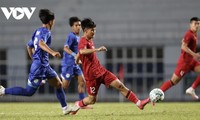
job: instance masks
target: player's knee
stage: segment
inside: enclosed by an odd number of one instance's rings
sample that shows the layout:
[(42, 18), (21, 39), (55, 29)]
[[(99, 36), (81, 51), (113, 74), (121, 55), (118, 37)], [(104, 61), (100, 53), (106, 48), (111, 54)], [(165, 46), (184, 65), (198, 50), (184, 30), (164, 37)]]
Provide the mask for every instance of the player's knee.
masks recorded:
[(85, 87), (85, 83), (84, 82), (80, 82), (78, 83), (81, 88)]
[(67, 90), (68, 86), (64, 85), (62, 86), (64, 90)]
[(57, 89), (60, 88), (64, 87), (62, 83), (61, 82), (57, 82), (56, 87)]

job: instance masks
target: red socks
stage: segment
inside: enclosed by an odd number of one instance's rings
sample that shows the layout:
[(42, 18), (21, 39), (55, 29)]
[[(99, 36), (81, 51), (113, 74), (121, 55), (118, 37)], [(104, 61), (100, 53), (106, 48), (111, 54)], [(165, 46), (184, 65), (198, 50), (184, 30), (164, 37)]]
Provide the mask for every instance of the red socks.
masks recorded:
[(196, 89), (200, 83), (200, 77), (199, 75), (193, 83), (192, 86), (193, 89)]
[(87, 106), (83, 103), (83, 100), (79, 100), (81, 101), (78, 101), (78, 105), (81, 107)]
[(136, 104), (138, 100), (137, 96), (131, 91), (129, 90), (126, 96), (126, 98), (127, 98), (132, 102)]
[(166, 91), (174, 85), (171, 80), (167, 80), (169, 81), (164, 82), (160, 88), (164, 93)]

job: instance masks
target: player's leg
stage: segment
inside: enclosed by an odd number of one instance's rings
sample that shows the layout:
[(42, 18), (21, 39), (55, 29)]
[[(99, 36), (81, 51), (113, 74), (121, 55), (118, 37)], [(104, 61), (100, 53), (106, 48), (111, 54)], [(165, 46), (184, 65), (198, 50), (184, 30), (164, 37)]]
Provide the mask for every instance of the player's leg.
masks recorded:
[(80, 107), (80, 108), (88, 105), (95, 104), (96, 100), (96, 96), (88, 95), (88, 96), (81, 100), (75, 103)]
[(5, 88), (2, 86), (0, 88), (0, 96), (5, 95), (9, 95), (24, 96), (28, 96), (29, 97), (33, 95), (37, 90), (37, 88), (40, 86), (33, 86), (27, 85), (26, 88), (20, 87)]
[(3, 94), (8, 95), (6, 94), (11, 95), (26, 96), (31, 96), (36, 92), (38, 87), (40, 86), (41, 82), (41, 78), (36, 76), (43, 72), (41, 72), (43, 68), (39, 65), (32, 63), (30, 70), (29, 78), (28, 80), (28, 84), (26, 88), (18, 87), (7, 88), (1, 87), (0, 91), (0, 95), (5, 95)]
[(161, 85), (160, 89), (164, 92), (171, 88), (171, 87), (175, 85), (180, 81), (182, 77), (177, 76), (175, 73), (173, 74), (171, 79), (165, 82)]
[[(75, 102), (75, 106), (80, 107), (78, 108), (84, 107), (88, 105), (95, 104), (97, 98), (96, 97), (97, 94), (100, 86), (101, 85), (101, 81), (99, 80), (92, 80), (90, 81), (86, 81), (86, 89), (89, 95), (83, 99), (79, 101), (77, 101)], [(77, 111), (71, 113), (71, 114), (75, 114), (79, 111), (77, 109)]]
[(84, 97), (85, 99), (85, 79), (83, 75), (82, 71), (78, 65), (75, 65), (74, 68), (74, 75), (76, 76), (78, 83), (78, 88), (79, 98), (81, 101)]
[(64, 89), (67, 90), (68, 86), (69, 87), (71, 79), (72, 81), (73, 71), (73, 66), (62, 66), (61, 72), (62, 71), (61, 73), (62, 83)]
[[(193, 86), (189, 87), (186, 91), (186, 95), (187, 94), (192, 96), (192, 98), (197, 99), (198, 99), (200, 98), (196, 95), (195, 90), (199, 85), (200, 83), (200, 75), (195, 79), (195, 80), (192, 85)], [(199, 74), (200, 74), (200, 64), (198, 61), (196, 64), (196, 67), (194, 69), (195, 72)]]
[(191, 97), (195, 99), (199, 99), (200, 98), (196, 95), (195, 91), (198, 86), (199, 86), (200, 82), (200, 77), (199, 75), (193, 83), (192, 86), (191, 86), (187, 89), (186, 90), (186, 94), (193, 96)]
[(81, 100), (85, 98), (85, 83), (83, 75), (78, 75), (80, 76), (77, 76), (78, 83), (78, 87), (79, 99)]
[(200, 76), (199, 74), (193, 83), (191, 87), (195, 90), (196, 88), (197, 90), (197, 88), (200, 84)]
[(63, 112), (64, 115), (66, 115), (70, 113), (72, 111), (73, 111), (74, 108), (73, 108), (69, 106), (67, 106), (65, 93), (62, 87), (62, 83), (60, 79), (54, 70), (49, 66), (48, 68), (47, 66), (46, 74), (48, 82), (50, 85), (56, 88), (56, 94), (57, 98), (61, 105)]
[(89, 81), (86, 81), (87, 86), (86, 89), (89, 95), (83, 99), (79, 101), (79, 106), (82, 107), (92, 104), (95, 104), (96, 100), (96, 96), (98, 92), (99, 88), (101, 84), (101, 81), (99, 80), (93, 80)]
[(140, 109), (143, 109), (145, 105), (149, 102), (149, 98), (146, 99), (142, 101), (139, 100), (134, 92), (128, 89), (116, 76), (109, 71), (105, 71), (107, 72), (104, 74), (102, 78), (104, 82), (104, 83), (106, 86), (110, 86), (118, 90), (119, 90), (119, 91), (121, 94), (132, 102), (136, 104)]
[(119, 79), (115, 79), (117, 80), (112, 81), (110, 85), (111, 86), (116, 89), (119, 90), (122, 95), (128, 99), (130, 99), (128, 100), (136, 104), (141, 110), (145, 108), (144, 107), (148, 102), (149, 104), (149, 98), (146, 99), (141, 101), (142, 100), (139, 100), (135, 93), (127, 88)]
[(76, 105), (79, 109), (76, 110), (78, 111), (73, 111), (69, 114), (74, 115), (77, 113), (80, 108), (83, 108), (89, 105), (94, 104), (95, 104), (96, 100), (96, 96), (89, 95), (83, 99), (79, 101), (76, 101), (75, 103), (75, 107)]
[(61, 104), (62, 108), (63, 107), (67, 106), (65, 94), (63, 89), (62, 88), (62, 83), (58, 76), (52, 78), (48, 78), (48, 83), (52, 86), (56, 88), (56, 95)]
[[(78, 83), (78, 87), (79, 99), (82, 100), (85, 98), (85, 80), (83, 74), (79, 74), (81, 75), (77, 76)], [(82, 109), (94, 109), (92, 107), (88, 105), (85, 105), (80, 108)], [(90, 100), (94, 101), (93, 100), (89, 95)], [(96, 98), (95, 96), (95, 100), (96, 102)], [(88, 104), (91, 102), (87, 103), (85, 104)], [(91, 104), (95, 104), (93, 103), (91, 103)], [(89, 101), (89, 100), (85, 100), (88, 101)]]
[(169, 80), (165, 82), (161, 85), (160, 89), (164, 92), (171, 88), (173, 86), (177, 84), (182, 78), (186, 73), (187, 75), (187, 71), (188, 73), (192, 68), (192, 66), (191, 65), (187, 65), (186, 63), (179, 61), (177, 64), (176, 68), (170, 80)]

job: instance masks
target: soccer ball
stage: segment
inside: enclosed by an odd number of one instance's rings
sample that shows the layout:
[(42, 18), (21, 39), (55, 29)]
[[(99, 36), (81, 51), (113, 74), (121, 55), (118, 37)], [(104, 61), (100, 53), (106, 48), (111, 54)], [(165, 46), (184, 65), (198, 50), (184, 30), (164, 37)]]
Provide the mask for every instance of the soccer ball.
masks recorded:
[(164, 100), (164, 93), (161, 89), (157, 88), (154, 88), (149, 94), (149, 95), (151, 102), (158, 102)]

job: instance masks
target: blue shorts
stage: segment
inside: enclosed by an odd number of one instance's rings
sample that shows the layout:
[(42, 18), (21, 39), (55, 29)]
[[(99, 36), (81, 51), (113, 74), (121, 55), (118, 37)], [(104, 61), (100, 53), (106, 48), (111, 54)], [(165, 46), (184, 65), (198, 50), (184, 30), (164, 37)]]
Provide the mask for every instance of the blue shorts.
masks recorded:
[(61, 68), (62, 72), (61, 75), (62, 79), (71, 81), (72, 77), (75, 76), (79, 76), (83, 74), (81, 68), (80, 69), (79, 65), (75, 64), (74, 65), (68, 66), (62, 66), (62, 70)]
[(37, 88), (40, 86), (42, 80), (47, 80), (45, 79), (53, 78), (57, 77), (57, 73), (48, 65), (49, 66), (43, 66), (40, 64), (32, 63), (30, 70), (28, 81), (28, 85), (32, 87)]

